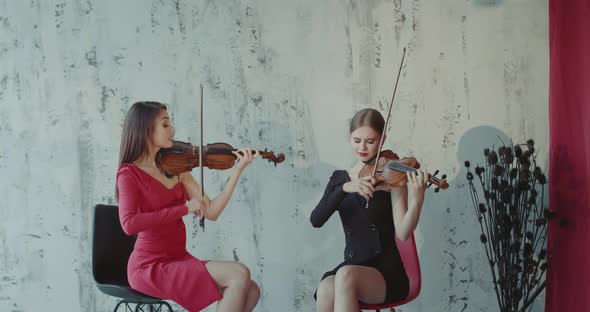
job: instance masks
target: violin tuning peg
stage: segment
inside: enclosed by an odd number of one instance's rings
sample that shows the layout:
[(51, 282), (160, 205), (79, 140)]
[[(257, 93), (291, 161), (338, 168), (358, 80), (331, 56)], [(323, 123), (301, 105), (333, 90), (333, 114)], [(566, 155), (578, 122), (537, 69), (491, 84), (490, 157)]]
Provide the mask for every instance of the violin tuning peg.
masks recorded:
[(438, 187), (434, 189), (434, 192), (437, 193), (440, 191), (440, 188)]
[(445, 175), (444, 173), (441, 177), (442, 179), (446, 179), (447, 177), (446, 173)]
[(428, 189), (432, 184), (431, 181), (427, 186)]
[(436, 176), (439, 172), (439, 170), (435, 170), (435, 171), (432, 175), (432, 176)]

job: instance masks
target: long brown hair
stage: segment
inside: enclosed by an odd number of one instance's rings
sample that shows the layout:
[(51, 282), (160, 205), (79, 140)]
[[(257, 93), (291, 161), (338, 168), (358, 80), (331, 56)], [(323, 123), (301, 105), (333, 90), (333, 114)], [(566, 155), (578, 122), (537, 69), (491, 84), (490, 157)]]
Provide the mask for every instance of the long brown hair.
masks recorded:
[(359, 111), (355, 114), (351, 121), (350, 126), (350, 133), (354, 132), (357, 129), (363, 126), (368, 126), (377, 132), (382, 135), (385, 124), (385, 120), (379, 111), (370, 108), (366, 108)]
[[(118, 169), (124, 164), (133, 162), (148, 154), (149, 148), (155, 125), (155, 120), (160, 112), (167, 109), (165, 105), (161, 103), (153, 101), (141, 101), (133, 104), (127, 113), (124, 121), (120, 148)], [(119, 196), (118, 186), (115, 193), (117, 200)]]

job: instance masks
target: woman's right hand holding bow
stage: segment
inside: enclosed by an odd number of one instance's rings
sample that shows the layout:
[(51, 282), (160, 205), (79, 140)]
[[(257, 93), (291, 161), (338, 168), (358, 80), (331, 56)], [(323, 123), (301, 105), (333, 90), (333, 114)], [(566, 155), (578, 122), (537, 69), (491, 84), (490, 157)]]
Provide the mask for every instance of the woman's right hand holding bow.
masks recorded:
[(352, 180), (348, 182), (343, 185), (343, 191), (350, 193), (358, 193), (362, 196), (368, 200), (368, 199), (372, 198), (373, 194), (375, 190), (376, 179), (371, 176), (366, 176), (361, 178)]

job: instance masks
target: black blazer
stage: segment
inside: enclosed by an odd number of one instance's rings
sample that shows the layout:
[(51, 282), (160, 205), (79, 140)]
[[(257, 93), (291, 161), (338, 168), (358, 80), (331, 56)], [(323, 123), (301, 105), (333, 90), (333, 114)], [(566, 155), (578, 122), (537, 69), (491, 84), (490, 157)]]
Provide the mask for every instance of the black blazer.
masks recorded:
[[(371, 218), (367, 208), (365, 208), (366, 202), (364, 198), (356, 193), (347, 193), (343, 191), (342, 186), (351, 179), (345, 170), (336, 170), (332, 175), (323, 196), (318, 204), (312, 212), (310, 218), (312, 225), (317, 228), (322, 226), (332, 216), (335, 211), (339, 212), (340, 217), (345, 235), (346, 246), (344, 253), (344, 259), (347, 263), (354, 264), (359, 264), (376, 256), (382, 253), (383, 248), (380, 234), (390, 235), (394, 229), (389, 229), (379, 228)], [(386, 204), (391, 207), (390, 193), (378, 191), (371, 200), (371, 206), (376, 205), (382, 205)], [(380, 233), (384, 231), (390, 234)], [(392, 236), (389, 240), (393, 240)]]

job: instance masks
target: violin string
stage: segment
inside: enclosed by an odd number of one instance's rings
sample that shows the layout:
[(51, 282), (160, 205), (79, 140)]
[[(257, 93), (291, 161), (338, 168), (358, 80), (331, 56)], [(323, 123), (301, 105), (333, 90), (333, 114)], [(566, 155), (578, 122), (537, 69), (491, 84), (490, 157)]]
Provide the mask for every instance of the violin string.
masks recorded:
[(233, 151), (232, 149), (222, 148), (212, 147), (208, 147), (210, 148), (207, 148), (206, 152), (212, 153), (223, 154), (221, 153), (229, 154)]
[(390, 169), (392, 169), (404, 172), (412, 172), (416, 171), (416, 169), (412, 167), (406, 165), (393, 162), (391, 162), (386, 166)]
[[(206, 149), (206, 152), (212, 153), (225, 154), (230, 154), (234, 151), (239, 151), (236, 149), (232, 149), (217, 147), (210, 147)], [(266, 156), (268, 153), (269, 152), (259, 151), (260, 155), (262, 156)]]
[[(414, 168), (406, 165), (392, 162), (386, 165), (390, 169), (391, 169), (403, 172), (415, 172), (417, 169)], [(441, 182), (440, 181), (437, 177), (431, 176), (430, 175), (429, 180), (431, 180), (437, 184)]]

